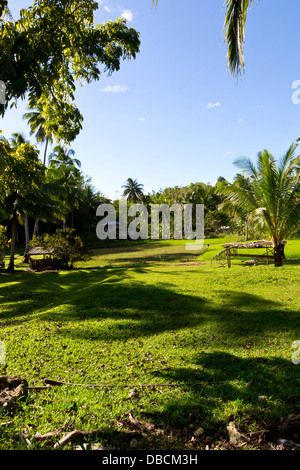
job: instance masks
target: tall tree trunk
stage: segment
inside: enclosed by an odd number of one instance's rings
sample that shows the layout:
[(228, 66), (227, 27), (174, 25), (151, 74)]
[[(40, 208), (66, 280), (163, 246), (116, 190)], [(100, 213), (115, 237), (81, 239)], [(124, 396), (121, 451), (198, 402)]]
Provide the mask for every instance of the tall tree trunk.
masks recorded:
[(47, 137), (46, 140), (45, 146), (44, 157), (44, 165), (46, 165), (46, 161), (47, 151), (49, 139)]
[(29, 229), (29, 225), (28, 216), (26, 213), (24, 222), (25, 238), (25, 245), (24, 258), (24, 262), (28, 263), (28, 256), (27, 254), (29, 250), (30, 238)]
[(11, 245), (11, 249), (10, 260), (9, 265), (7, 269), (7, 272), (14, 272), (14, 260), (16, 243), (17, 225), (17, 215), (15, 210), (13, 213), (12, 224), (12, 228)]
[(248, 222), (245, 222), (245, 241), (247, 242), (249, 237), (248, 232)]
[(89, 207), (88, 214), (88, 240), (90, 240), (90, 236), (91, 230), (90, 231), (91, 218), (91, 214), (90, 209)]
[(39, 232), (39, 226), (38, 228), (39, 219), (36, 219), (35, 221), (33, 233), (33, 236), (38, 236)]
[(278, 245), (274, 247), (274, 253), (275, 263), (275, 267), (279, 267), (283, 266), (284, 252), (284, 244), (280, 243)]

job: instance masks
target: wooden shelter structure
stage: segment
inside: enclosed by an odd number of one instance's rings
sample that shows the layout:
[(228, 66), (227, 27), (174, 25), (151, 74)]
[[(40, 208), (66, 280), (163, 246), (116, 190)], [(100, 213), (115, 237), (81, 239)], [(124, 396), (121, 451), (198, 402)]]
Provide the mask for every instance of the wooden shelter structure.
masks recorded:
[[(27, 254), (29, 259), (29, 264), (31, 269), (36, 271), (40, 271), (52, 269), (56, 270), (62, 268), (62, 260), (59, 259), (53, 256), (54, 250), (51, 248), (45, 249), (41, 247), (34, 247), (29, 250)], [(44, 256), (41, 258), (31, 258), (34, 256)]]
[[(230, 269), (231, 265), (231, 257), (253, 258), (258, 260), (262, 259), (266, 260), (266, 264), (269, 265), (269, 261), (275, 259), (274, 254), (273, 247), (273, 243), (270, 241), (263, 240), (261, 241), (257, 241), (241, 243), (228, 243), (223, 245), (225, 249), (221, 252), (226, 252), (227, 265)], [(259, 249), (264, 250), (264, 254), (252, 254), (243, 252), (239, 252), (239, 250), (250, 250), (253, 249)], [(286, 242), (284, 241), (281, 243), (286, 244)]]

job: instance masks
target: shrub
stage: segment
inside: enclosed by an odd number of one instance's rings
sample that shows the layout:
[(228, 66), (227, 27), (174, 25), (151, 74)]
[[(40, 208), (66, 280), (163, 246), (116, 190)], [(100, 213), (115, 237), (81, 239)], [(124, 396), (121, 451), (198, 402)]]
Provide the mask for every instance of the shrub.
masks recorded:
[(62, 260), (62, 264), (67, 267), (70, 265), (71, 268), (74, 262), (81, 260), (86, 259), (87, 255), (85, 250), (84, 245), (80, 237), (76, 234), (76, 230), (67, 228), (65, 231), (58, 229), (53, 235), (45, 234), (39, 237), (33, 237), (31, 243), (31, 247), (39, 246), (45, 249), (51, 249), (54, 251), (52, 253), (55, 258)]
[(7, 230), (5, 226), (0, 225), (0, 251), (4, 251), (5, 248), (9, 246), (9, 242), (8, 238), (6, 234)]

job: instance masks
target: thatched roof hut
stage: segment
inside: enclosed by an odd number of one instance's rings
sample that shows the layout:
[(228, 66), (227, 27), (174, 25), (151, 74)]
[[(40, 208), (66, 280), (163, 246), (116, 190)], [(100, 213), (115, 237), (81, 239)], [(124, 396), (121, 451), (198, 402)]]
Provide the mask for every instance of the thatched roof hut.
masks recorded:
[[(62, 260), (57, 258), (58, 257), (53, 256), (54, 250), (53, 248), (34, 247), (29, 250), (27, 254), (29, 259), (30, 268), (36, 271), (51, 270), (49, 269), (57, 270), (61, 268), (66, 264)], [(43, 258), (33, 258), (36, 256), (43, 256)]]
[[(244, 249), (267, 248), (272, 248), (274, 244), (270, 241), (262, 240), (262, 241), (242, 242), (241, 243), (237, 242), (228, 243), (222, 246), (226, 247), (224, 248), (237, 249)], [(281, 243), (286, 244), (285, 240)]]
[(29, 257), (32, 256), (36, 256), (43, 255), (43, 256), (50, 255), (50, 257), (53, 253), (53, 248), (49, 248), (45, 249), (41, 247), (34, 247), (30, 249), (27, 254)]

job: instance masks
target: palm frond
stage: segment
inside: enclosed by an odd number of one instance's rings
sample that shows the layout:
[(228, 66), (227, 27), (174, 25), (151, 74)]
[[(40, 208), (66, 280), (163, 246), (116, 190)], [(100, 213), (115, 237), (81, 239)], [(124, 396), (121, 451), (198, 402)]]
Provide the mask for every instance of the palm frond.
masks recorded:
[(252, 161), (248, 158), (247, 157), (243, 157), (238, 159), (237, 158), (234, 162), (234, 165), (241, 169), (244, 173), (254, 179), (257, 179), (257, 171), (255, 166)]
[(249, 6), (255, 2), (255, 0), (226, 0), (226, 13), (223, 31), (226, 30), (225, 35), (225, 41), (228, 48), (228, 52), (227, 54), (229, 70), (233, 75), (240, 76), (244, 71), (244, 55), (243, 48), (245, 40), (245, 24), (246, 26), (247, 13)]

